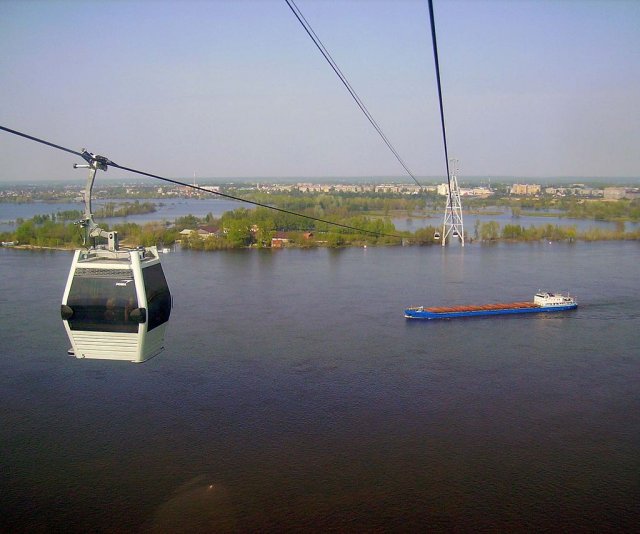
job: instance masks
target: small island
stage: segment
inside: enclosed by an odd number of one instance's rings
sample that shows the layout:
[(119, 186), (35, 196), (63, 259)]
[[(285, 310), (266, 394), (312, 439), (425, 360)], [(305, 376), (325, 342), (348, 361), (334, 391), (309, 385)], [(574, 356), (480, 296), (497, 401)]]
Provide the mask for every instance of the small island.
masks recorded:
[[(210, 213), (204, 217), (189, 215), (172, 220), (139, 224), (131, 222), (109, 225), (105, 219), (156, 212), (156, 203), (149, 201), (106, 202), (95, 210), (95, 217), (105, 229), (118, 231), (123, 246), (180, 245), (185, 249), (208, 251), (244, 248), (329, 247), (410, 245), (426, 246), (438, 244), (445, 198), (435, 185), (416, 190), (416, 186), (311, 185), (307, 184), (272, 186), (243, 184), (215, 188), (263, 205), (272, 206), (291, 213), (286, 213), (263, 207), (249, 209), (241, 207), (215, 217)], [(531, 195), (513, 185), (471, 189), (464, 201), (464, 215), (474, 215), (475, 223), (465, 227), (465, 240), (469, 243), (488, 243), (502, 241), (557, 241), (640, 240), (640, 231), (635, 223), (629, 231), (624, 223), (640, 221), (640, 192), (635, 188), (609, 188), (623, 191), (621, 198), (605, 198), (606, 188), (553, 188), (543, 192), (538, 186)], [(72, 223), (81, 217), (81, 211), (71, 210), (36, 216), (27, 220), (17, 220), (15, 230), (0, 233), (2, 244), (36, 247), (74, 248), (81, 245), (77, 227)], [(611, 228), (591, 227), (579, 231), (576, 219), (614, 222)], [(417, 221), (420, 227), (413, 231), (397, 229), (393, 221), (406, 220), (409, 227)], [(521, 217), (540, 217), (540, 224), (521, 224)], [(566, 219), (568, 224), (550, 224), (547, 217)], [(151, 192), (132, 191), (133, 196), (146, 196)], [(492, 220), (493, 216), (502, 216), (502, 222)], [(187, 191), (179, 190), (175, 194), (187, 195)]]

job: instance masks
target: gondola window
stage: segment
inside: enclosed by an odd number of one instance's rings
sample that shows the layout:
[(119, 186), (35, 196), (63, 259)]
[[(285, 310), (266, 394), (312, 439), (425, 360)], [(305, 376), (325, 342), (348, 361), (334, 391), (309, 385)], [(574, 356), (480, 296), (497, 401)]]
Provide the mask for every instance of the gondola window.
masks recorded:
[(74, 311), (69, 320), (69, 325), (72, 330), (134, 333), (138, 331), (139, 324), (130, 318), (130, 312), (138, 307), (135, 286), (131, 271), (127, 270), (105, 270), (79, 269), (74, 276), (67, 304)]
[(171, 296), (164, 273), (160, 264), (156, 264), (144, 269), (143, 270), (144, 287), (147, 297), (148, 329), (149, 331), (169, 320), (171, 309)]

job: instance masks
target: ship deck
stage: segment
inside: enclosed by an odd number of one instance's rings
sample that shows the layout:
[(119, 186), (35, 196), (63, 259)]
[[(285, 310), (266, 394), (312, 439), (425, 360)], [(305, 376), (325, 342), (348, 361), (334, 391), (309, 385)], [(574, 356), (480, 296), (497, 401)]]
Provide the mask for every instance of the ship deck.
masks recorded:
[(541, 307), (531, 302), (512, 302), (510, 303), (498, 303), (482, 305), (468, 305), (424, 308), (424, 311), (435, 313), (452, 313), (463, 312), (486, 311), (506, 309), (515, 309), (536, 308)]

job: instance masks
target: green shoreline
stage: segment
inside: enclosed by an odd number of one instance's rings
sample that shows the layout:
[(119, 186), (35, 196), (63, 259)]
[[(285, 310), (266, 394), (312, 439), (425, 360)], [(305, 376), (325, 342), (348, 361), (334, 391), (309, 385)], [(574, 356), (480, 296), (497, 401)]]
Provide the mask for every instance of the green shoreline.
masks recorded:
[[(177, 218), (172, 222), (122, 223), (111, 226), (105, 221), (100, 225), (106, 230), (118, 232), (121, 244), (133, 243), (143, 246), (157, 245), (164, 247), (181, 241), (182, 248), (205, 251), (253, 248), (334, 248), (372, 246), (407, 245), (422, 246), (440, 244), (438, 233), (441, 223), (441, 213), (432, 205), (426, 205), (415, 199), (344, 198), (339, 196), (320, 195), (308, 198), (283, 195), (279, 198), (268, 197), (271, 204), (279, 206), (281, 212), (275, 213), (265, 207), (253, 209), (239, 208), (216, 217), (210, 213), (204, 217), (186, 216)], [(552, 213), (537, 210), (524, 212), (519, 207), (513, 217), (501, 221), (476, 219), (475, 224), (465, 232), (467, 243), (488, 243), (499, 242), (640, 240), (640, 229), (625, 230), (625, 222), (635, 222), (636, 201), (605, 205), (612, 210), (608, 214), (614, 225), (612, 229), (593, 227), (580, 231), (570, 220), (603, 220), (601, 212), (596, 210), (577, 218), (575, 212), (563, 211)], [(21, 248), (72, 250), (81, 246), (79, 228), (70, 222), (76, 218), (64, 214), (37, 215), (28, 220), (19, 220), (15, 230), (0, 233), (0, 241), (18, 243)], [(462, 213), (490, 219), (492, 215), (507, 215), (509, 207), (496, 206), (484, 207), (472, 205)], [(567, 224), (520, 224), (519, 216), (550, 218), (567, 218)], [(396, 229), (391, 219), (424, 221), (427, 226), (412, 231)], [(146, 213), (155, 209), (155, 204), (137, 202), (124, 204), (124, 208), (137, 213)], [(114, 214), (120, 204), (107, 204), (107, 214)], [(592, 203), (597, 209), (601, 204)]]

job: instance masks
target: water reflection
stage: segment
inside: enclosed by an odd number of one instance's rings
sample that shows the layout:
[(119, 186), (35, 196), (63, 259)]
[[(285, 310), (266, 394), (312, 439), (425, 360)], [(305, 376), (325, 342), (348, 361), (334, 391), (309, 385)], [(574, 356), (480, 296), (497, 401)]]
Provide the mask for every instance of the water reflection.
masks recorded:
[(176, 489), (166, 502), (162, 503), (154, 513), (149, 532), (160, 534), (170, 533), (224, 533), (237, 531), (237, 513), (232, 503), (229, 490), (222, 484), (215, 481), (211, 476), (201, 475), (195, 477)]

